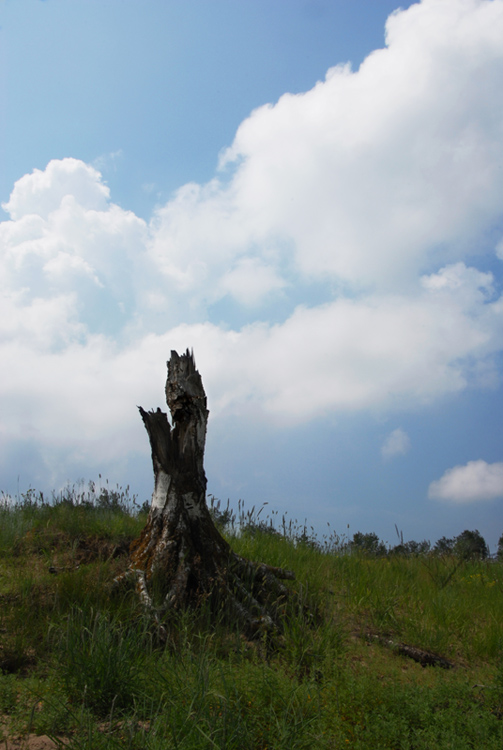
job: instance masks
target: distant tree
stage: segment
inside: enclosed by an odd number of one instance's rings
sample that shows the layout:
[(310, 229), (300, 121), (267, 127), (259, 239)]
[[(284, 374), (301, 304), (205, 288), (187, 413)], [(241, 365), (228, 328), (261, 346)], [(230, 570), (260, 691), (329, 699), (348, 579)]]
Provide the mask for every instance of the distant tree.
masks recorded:
[(430, 541), (424, 540), (417, 542), (411, 540), (411, 541), (407, 543), (408, 551), (409, 549), (409, 554), (416, 555), (422, 555), (426, 554), (430, 551), (431, 545)]
[(436, 543), (433, 548), (433, 552), (440, 555), (453, 553), (456, 540), (456, 538), (448, 538), (443, 535)]
[(273, 526), (272, 521), (258, 520), (249, 519), (241, 529), (242, 533), (250, 536), (254, 536), (258, 534), (277, 537), (281, 536), (280, 532)]
[(431, 546), (429, 541), (425, 540), (418, 542), (411, 540), (407, 542), (402, 542), (391, 549), (390, 554), (406, 556), (417, 556), (425, 554), (429, 551)]
[(386, 555), (387, 551), (384, 544), (374, 532), (368, 533), (356, 532), (353, 536), (351, 543), (350, 542), (352, 550), (369, 555), (380, 556)]
[(503, 534), (499, 537), (497, 552), (497, 557), (498, 561), (503, 562)]
[(488, 555), (488, 548), (484, 539), (478, 530), (471, 531), (469, 530), (465, 530), (455, 538), (454, 551), (459, 557), (466, 559), (485, 559)]
[(389, 554), (391, 555), (398, 556), (405, 556), (408, 554), (404, 543), (400, 543), (389, 550)]

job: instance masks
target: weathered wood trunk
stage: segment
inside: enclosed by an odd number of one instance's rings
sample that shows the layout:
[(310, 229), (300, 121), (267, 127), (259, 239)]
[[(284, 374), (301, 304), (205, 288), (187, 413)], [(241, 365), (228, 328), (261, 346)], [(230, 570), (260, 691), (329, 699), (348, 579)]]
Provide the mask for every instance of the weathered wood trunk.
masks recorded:
[(206, 478), (203, 464), (208, 414), (206, 398), (200, 374), (196, 369), (193, 356), (188, 350), (181, 356), (172, 350), (166, 385), (166, 399), (172, 418), (172, 427), (165, 412), (139, 409), (150, 439), (155, 482), (150, 513), (141, 535), (131, 546), (131, 572), (137, 576), (139, 591), (146, 605), (160, 611), (170, 608), (196, 607), (205, 601), (225, 611), (248, 632), (278, 624), (280, 609), (289, 593), (279, 579), (294, 579), (294, 574), (289, 571), (249, 562), (233, 552), (214, 524), (206, 504)]

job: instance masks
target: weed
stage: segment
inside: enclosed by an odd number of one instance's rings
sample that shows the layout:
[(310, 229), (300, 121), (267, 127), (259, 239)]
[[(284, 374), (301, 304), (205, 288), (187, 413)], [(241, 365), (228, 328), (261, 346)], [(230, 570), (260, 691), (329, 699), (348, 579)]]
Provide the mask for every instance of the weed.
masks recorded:
[[(385, 554), (375, 539), (357, 537), (356, 541), (373, 543), (372, 549), (355, 553), (356, 547), (332, 532), (319, 543), (307, 524), (289, 521), (265, 510), (248, 513), (240, 502), (237, 515), (219, 507), (215, 518), (238, 555), (295, 571), (298, 580), (290, 585), (297, 595), (282, 604), (283, 632), (273, 640), (247, 641), (238, 630), (230, 631), (208, 606), (199, 613), (171, 612), (165, 621), (165, 641), (156, 638), (157, 631), (141, 611), (133, 591), (111, 594), (110, 581), (127, 565), (127, 541), (138, 535), (145, 521), (144, 511), (123, 491), (105, 486), (71, 487), (49, 500), (32, 490), (14, 502), (0, 503), (0, 714), (12, 731), (65, 735), (74, 749), (128, 748), (151, 750), (225, 748), (231, 750), (377, 748), (425, 749), (433, 747), (499, 749), (503, 743), (503, 564), (449, 551), (442, 554), (402, 542), (393, 554)], [(386, 639), (442, 654), (457, 665), (453, 670), (426, 668), (382, 645)]]

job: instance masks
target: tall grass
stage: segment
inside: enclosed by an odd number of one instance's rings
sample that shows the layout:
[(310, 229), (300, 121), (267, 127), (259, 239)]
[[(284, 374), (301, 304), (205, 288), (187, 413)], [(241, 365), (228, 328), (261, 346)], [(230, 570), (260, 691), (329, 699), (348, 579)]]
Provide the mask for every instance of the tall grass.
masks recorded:
[[(109, 583), (127, 564), (127, 545), (142, 529), (146, 514), (123, 492), (71, 488), (48, 501), (36, 492), (0, 506), (0, 712), (6, 733), (31, 731), (63, 736), (71, 748), (183, 749), (210, 748), (262, 749), (333, 748), (454, 748), (502, 748), (503, 742), (503, 563), (480, 560), (460, 560), (452, 555), (373, 555), (357, 553), (334, 533), (318, 542), (310, 528), (239, 508), (239, 517), (215, 514), (235, 551), (244, 556), (296, 571), (291, 604), (285, 614), (283, 631), (271, 642), (266, 636), (251, 643), (209, 613), (173, 612), (166, 623), (167, 638), (161, 640), (157, 623), (142, 610), (134, 591), (114, 592)], [(424, 668), (383, 643), (405, 643), (440, 654), (453, 662), (454, 669)]]
[(119, 715), (134, 706), (143, 691), (143, 671), (144, 663), (150, 651), (150, 640), (141, 621), (125, 624), (100, 612), (73, 609), (68, 616), (66, 627), (59, 639), (56, 650), (60, 654), (61, 674), (69, 698), (91, 708), (99, 716), (107, 716), (112, 711)]

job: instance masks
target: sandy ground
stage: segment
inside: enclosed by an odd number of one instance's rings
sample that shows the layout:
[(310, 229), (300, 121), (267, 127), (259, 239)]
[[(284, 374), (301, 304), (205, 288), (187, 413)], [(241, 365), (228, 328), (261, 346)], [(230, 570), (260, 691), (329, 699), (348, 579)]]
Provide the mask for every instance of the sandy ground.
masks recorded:
[[(8, 750), (55, 750), (62, 745), (56, 743), (45, 735), (39, 736), (32, 734), (26, 736), (20, 737), (5, 738), (0, 741), (0, 748)], [(66, 744), (67, 740), (63, 739), (59, 740), (62, 744)]]

